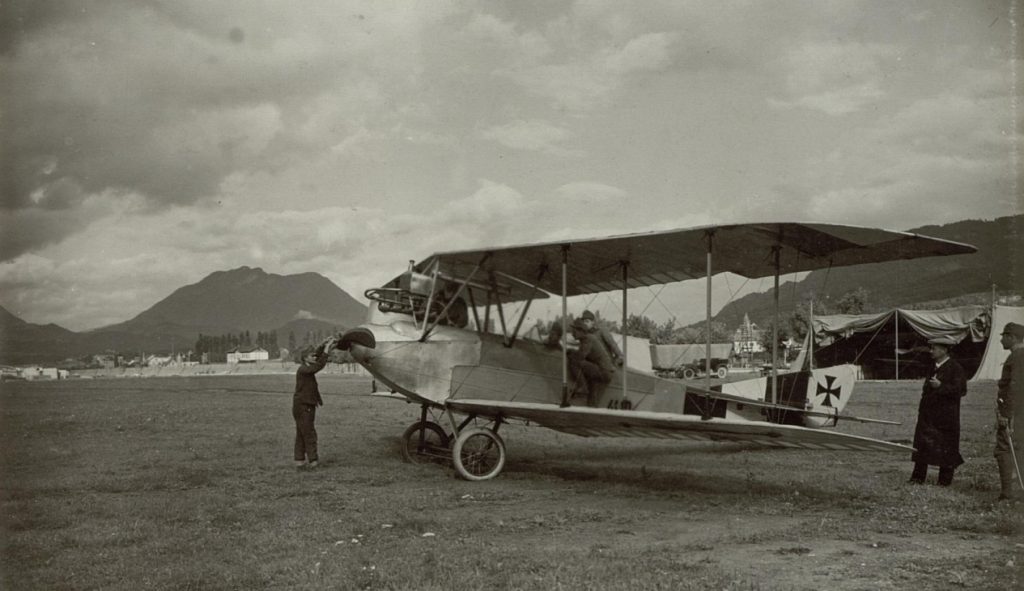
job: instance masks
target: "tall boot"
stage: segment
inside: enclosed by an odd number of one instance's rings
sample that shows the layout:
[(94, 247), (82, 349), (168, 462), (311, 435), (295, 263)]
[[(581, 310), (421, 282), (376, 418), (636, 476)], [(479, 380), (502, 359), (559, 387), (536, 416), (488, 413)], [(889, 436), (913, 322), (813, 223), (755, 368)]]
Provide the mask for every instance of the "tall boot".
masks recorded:
[(928, 466), (927, 462), (915, 462), (911, 477), (908, 482), (915, 484), (920, 484), (924, 483), (927, 474)]
[(1015, 489), (1017, 485), (1017, 481), (1013, 458), (1010, 454), (1012, 451), (1008, 453), (1000, 454), (996, 458), (1000, 476), (1001, 488), (999, 500), (1007, 500), (1015, 497)]
[(952, 483), (955, 470), (954, 466), (940, 466), (938, 478), (938, 484), (941, 486), (948, 486)]

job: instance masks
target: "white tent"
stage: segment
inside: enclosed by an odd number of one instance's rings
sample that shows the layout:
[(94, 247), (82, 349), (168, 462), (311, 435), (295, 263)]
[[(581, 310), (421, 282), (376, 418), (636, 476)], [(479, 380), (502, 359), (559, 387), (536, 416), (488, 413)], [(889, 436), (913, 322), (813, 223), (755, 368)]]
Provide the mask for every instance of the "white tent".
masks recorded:
[[(867, 348), (873, 345), (877, 348), (881, 342), (887, 348), (891, 366), (901, 365), (917, 351), (907, 346), (909, 341), (920, 344), (933, 337), (948, 336), (965, 345), (975, 343), (967, 348), (973, 352), (970, 356), (978, 366), (971, 380), (998, 379), (1007, 353), (1002, 350), (999, 335), (1007, 322), (1024, 323), (1024, 307), (992, 306), (966, 306), (936, 310), (911, 310), (895, 309), (876, 314), (819, 316), (814, 318), (815, 351), (828, 346), (842, 347), (844, 342), (857, 343), (856, 357), (843, 362), (859, 364), (869, 360), (862, 356)], [(964, 367), (971, 371), (973, 365), (969, 364)], [(909, 378), (897, 372), (896, 377)], [(855, 335), (864, 335), (852, 340)]]
[[(650, 346), (649, 340), (637, 337), (629, 336), (627, 339), (627, 346), (624, 352), (628, 358), (627, 363), (628, 367), (648, 372), (652, 372), (653, 370), (650, 357), (648, 353)], [(621, 349), (623, 349), (623, 344), (622, 335), (618, 333), (612, 332), (612, 336)]]
[(1002, 365), (1008, 355), (1008, 351), (1003, 350), (999, 338), (1005, 325), (1009, 322), (1013, 322), (1024, 325), (1024, 307), (1014, 307), (997, 305), (993, 307), (990, 336), (979, 367), (972, 380), (991, 379), (999, 379), (1001, 375)]

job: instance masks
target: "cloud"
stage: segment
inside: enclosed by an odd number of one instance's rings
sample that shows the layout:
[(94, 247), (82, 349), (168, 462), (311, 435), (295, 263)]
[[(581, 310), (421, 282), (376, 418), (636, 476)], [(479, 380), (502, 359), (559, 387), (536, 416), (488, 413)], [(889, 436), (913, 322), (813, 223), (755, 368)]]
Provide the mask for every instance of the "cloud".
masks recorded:
[[(74, 9), (47, 2), (11, 6), (12, 21), (4, 22), (12, 34), (1, 48), (0, 74), (5, 80), (4, 116), (0, 120), (6, 155), (0, 171), (0, 206), (10, 211), (74, 208), (89, 196), (111, 191), (138, 194), (153, 207), (172, 207), (216, 198), (223, 181), (238, 172), (272, 170), (334, 146), (352, 146), (367, 129), (390, 140), (400, 135), (411, 143), (435, 145), (451, 141), (442, 134), (416, 127), (417, 117), (408, 115), (423, 71), (417, 39), (457, 10), (452, 3), (431, 3), (430, 8), (338, 5), (332, 2), (307, 2), (299, 11), (275, 2), (145, 3), (90, 2)], [(16, 214), (34, 219), (36, 231), (3, 243), (0, 261), (87, 229), (87, 224), (54, 223), (54, 216)]]
[(584, 155), (582, 151), (564, 148), (558, 144), (569, 138), (570, 134), (566, 129), (558, 127), (544, 121), (536, 120), (527, 121), (519, 120), (500, 125), (491, 127), (482, 131), (481, 136), (485, 139), (491, 140), (508, 147), (519, 150), (532, 151), (558, 156), (577, 157)]
[(672, 47), (675, 41), (675, 34), (662, 32), (644, 34), (632, 39), (620, 50), (609, 53), (604, 60), (603, 67), (610, 73), (621, 75), (628, 75), (635, 72), (660, 70), (668, 66), (672, 58)]
[(634, 25), (606, 28), (603, 19), (575, 20), (563, 17), (546, 23), (542, 31), (531, 30), (517, 35), (513, 27), (492, 17), (475, 21), (472, 31), (486, 31), (492, 34), (506, 50), (526, 49), (516, 53), (511, 62), (495, 70), (495, 74), (512, 80), (530, 92), (550, 100), (555, 108), (568, 109), (579, 114), (608, 104), (616, 91), (635, 77), (669, 68), (675, 58), (678, 34), (665, 31), (634, 31)]
[(895, 47), (886, 44), (845, 42), (813, 42), (804, 44), (786, 53), (782, 60), (784, 68), (788, 71), (786, 86), (789, 98), (781, 99), (769, 98), (769, 104), (778, 107), (800, 107), (817, 110), (833, 116), (844, 115), (855, 112), (885, 96), (882, 83), (887, 62), (895, 61), (898, 53)]
[[(529, 198), (510, 185), (481, 178), (475, 190), (436, 209), (421, 213), (383, 210), (374, 206), (271, 210), (252, 210), (243, 195), (223, 200), (221, 204), (156, 210), (140, 207), (142, 200), (131, 196), (110, 197), (103, 205), (113, 210), (94, 222), (87, 232), (75, 234), (34, 254), (28, 252), (0, 265), (0, 287), (11, 312), (30, 321), (56, 322), (76, 331), (128, 320), (184, 284), (195, 283), (210, 273), (246, 265), (284, 274), (318, 271), (358, 298), (366, 288), (385, 283), (404, 268), (408, 259), (421, 260), (434, 252), (515, 244), (571, 237), (588, 237), (632, 230), (622, 226), (623, 190), (591, 181), (571, 183)], [(102, 298), (76, 298), (73, 294), (103, 291)]]
[(1020, 212), (1014, 155), (1021, 149), (1021, 135), (1015, 131), (1012, 119), (1013, 85), (1009, 72), (999, 75), (990, 70), (959, 68), (949, 86), (936, 95), (924, 96), (847, 133), (843, 143), (808, 163), (806, 178), (780, 192), (803, 196), (789, 202), (800, 204), (801, 210), (819, 219), (838, 219), (865, 224), (901, 229), (949, 221), (950, 211), (961, 217), (991, 218)]
[(580, 181), (566, 184), (556, 188), (555, 193), (564, 199), (579, 203), (590, 203), (615, 201), (620, 204), (624, 202), (627, 196), (626, 192), (619, 188), (600, 183)]

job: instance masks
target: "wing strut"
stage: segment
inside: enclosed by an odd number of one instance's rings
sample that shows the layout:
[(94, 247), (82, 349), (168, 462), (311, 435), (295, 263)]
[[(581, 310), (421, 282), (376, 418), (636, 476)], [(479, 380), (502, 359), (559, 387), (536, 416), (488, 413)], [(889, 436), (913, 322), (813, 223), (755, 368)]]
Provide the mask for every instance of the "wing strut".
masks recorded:
[(511, 337), (505, 335), (505, 346), (510, 348), (517, 338), (520, 330), (529, 310), (531, 304), (539, 290), (539, 284), (548, 270), (548, 267), (545, 263), (539, 270), (537, 280), (527, 300), (523, 310), (519, 317)]
[(428, 305), (426, 314), (424, 318), (425, 328), (419, 340), (421, 342), (425, 341), (431, 332), (445, 316), (451, 306), (461, 295), (475, 275), (491, 256), (491, 253), (487, 253), (481, 259), (470, 274), (459, 286), (455, 293), (445, 304), (443, 308), (437, 315), (433, 322), (428, 324), (430, 307), (434, 295), (437, 291), (437, 279), (439, 275), (440, 261), (436, 263), (433, 275), (433, 280), (431, 293), (428, 299)]

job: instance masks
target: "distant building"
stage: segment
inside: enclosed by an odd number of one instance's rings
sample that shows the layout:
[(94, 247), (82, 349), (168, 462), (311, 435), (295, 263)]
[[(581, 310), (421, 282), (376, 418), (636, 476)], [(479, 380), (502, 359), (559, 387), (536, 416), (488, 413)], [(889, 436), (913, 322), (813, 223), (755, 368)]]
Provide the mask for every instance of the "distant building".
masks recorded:
[(745, 314), (743, 322), (736, 330), (733, 337), (734, 347), (734, 351), (738, 356), (748, 358), (758, 353), (763, 353), (765, 350), (762, 342), (764, 331), (758, 328), (756, 324), (750, 321), (749, 315)]
[(151, 367), (160, 367), (170, 365), (173, 359), (171, 356), (163, 356), (151, 355), (145, 359), (145, 365)]
[(106, 369), (111, 369), (117, 367), (117, 356), (114, 354), (99, 354), (97, 355), (93, 355), (92, 360), (92, 365)]
[(267, 350), (257, 346), (255, 347), (242, 347), (236, 348), (228, 352), (226, 361), (230, 364), (243, 363), (253, 363), (259, 361), (264, 361), (269, 359), (269, 354)]
[(61, 371), (54, 367), (42, 367), (36, 366), (34, 367), (26, 367), (21, 369), (21, 376), (27, 380), (41, 380), (52, 379), (54, 380), (68, 377), (66, 371)]

